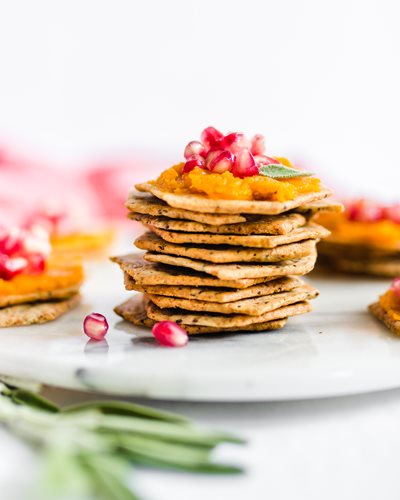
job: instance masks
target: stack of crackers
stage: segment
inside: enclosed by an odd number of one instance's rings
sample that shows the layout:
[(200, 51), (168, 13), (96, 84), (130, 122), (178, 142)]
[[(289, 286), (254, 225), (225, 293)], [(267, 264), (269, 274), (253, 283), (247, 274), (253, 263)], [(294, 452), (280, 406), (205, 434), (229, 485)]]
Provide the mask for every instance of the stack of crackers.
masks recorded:
[(261, 331), (283, 328), (289, 317), (309, 312), (312, 308), (309, 301), (318, 295), (318, 290), (298, 278), (312, 271), (316, 260), (316, 242), (329, 235), (329, 231), (311, 220), (316, 211), (331, 210), (331, 204), (323, 199), (331, 194), (327, 189), (303, 195), (287, 202), (269, 201), (217, 200), (189, 194), (176, 194), (165, 192), (149, 183), (136, 186), (138, 190), (130, 194), (126, 204), (129, 211), (129, 218), (141, 222), (147, 231), (135, 241), (135, 247), (146, 252), (113, 257), (124, 273), (125, 289), (140, 292), (114, 309), (116, 313), (136, 325), (151, 327), (157, 322), (168, 320), (178, 323), (190, 334), (243, 331)]

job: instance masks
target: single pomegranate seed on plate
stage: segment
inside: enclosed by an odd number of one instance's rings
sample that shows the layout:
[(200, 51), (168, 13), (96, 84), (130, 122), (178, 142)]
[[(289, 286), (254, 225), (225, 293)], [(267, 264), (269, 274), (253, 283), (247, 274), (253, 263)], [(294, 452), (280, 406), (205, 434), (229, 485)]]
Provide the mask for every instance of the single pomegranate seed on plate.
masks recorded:
[(244, 177), (256, 175), (258, 174), (258, 168), (255, 161), (254, 157), (248, 149), (244, 149), (236, 154), (236, 159), (234, 164), (232, 168), (232, 172), (234, 176), (239, 177)]
[(189, 158), (186, 162), (182, 170), (183, 173), (188, 173), (196, 167), (204, 168), (205, 162), (204, 158), (201, 156), (196, 154), (189, 157)]
[(265, 140), (264, 136), (260, 134), (257, 134), (253, 136), (251, 143), (251, 153), (254, 155), (264, 155), (265, 149)]
[(204, 145), (201, 142), (197, 141), (190, 141), (185, 148), (184, 153), (184, 155), (185, 159), (189, 159), (191, 156), (195, 155), (199, 155), (205, 157), (206, 153), (206, 149)]
[(83, 324), (83, 329), (85, 334), (92, 339), (97, 340), (103, 340), (103, 339), (107, 333), (109, 326), (107, 320), (103, 314), (97, 313), (91, 313), (85, 317)]
[(10, 257), (4, 254), (0, 254), (0, 278), (4, 280), (8, 281), (12, 279), (19, 274), (20, 274), (28, 267), (28, 262), (25, 258), (21, 257)]
[(181, 347), (185, 346), (188, 342), (188, 335), (186, 331), (176, 323), (171, 321), (162, 321), (155, 324), (152, 329), (152, 332), (154, 336), (161, 345), (172, 347)]
[(220, 145), (221, 141), (224, 137), (222, 133), (213, 127), (208, 127), (202, 131), (201, 136), (201, 141), (205, 146), (207, 148), (217, 147)]
[(210, 159), (207, 164), (208, 169), (216, 173), (222, 173), (226, 171), (231, 171), (235, 158), (233, 154), (229, 151), (216, 151), (209, 153)]
[(390, 289), (400, 298), (400, 276), (394, 278), (391, 285)]

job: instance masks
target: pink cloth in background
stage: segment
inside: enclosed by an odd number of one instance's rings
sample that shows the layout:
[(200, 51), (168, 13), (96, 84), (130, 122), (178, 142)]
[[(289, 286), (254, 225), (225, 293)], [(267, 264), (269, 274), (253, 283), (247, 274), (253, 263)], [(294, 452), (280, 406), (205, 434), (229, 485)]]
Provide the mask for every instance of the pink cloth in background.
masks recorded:
[(157, 174), (157, 167), (146, 162), (131, 158), (120, 159), (79, 169), (55, 168), (14, 155), (0, 149), (0, 225), (20, 224), (24, 222), (29, 215), (43, 208), (49, 208), (65, 212), (81, 225), (90, 224), (94, 221), (124, 220), (126, 215), (124, 204), (129, 190), (136, 183)]

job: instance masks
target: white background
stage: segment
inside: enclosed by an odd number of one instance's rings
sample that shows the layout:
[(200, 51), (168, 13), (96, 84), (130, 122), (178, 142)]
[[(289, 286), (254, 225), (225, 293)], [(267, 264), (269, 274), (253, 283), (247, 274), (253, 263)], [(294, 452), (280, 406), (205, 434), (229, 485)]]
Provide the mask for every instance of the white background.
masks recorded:
[(178, 1), (67, 0), (4, 1), (0, 2), (0, 143), (11, 145), (59, 165), (80, 166), (102, 155), (127, 151), (160, 159), (166, 165), (180, 159), (184, 145), (189, 139), (196, 138), (203, 127), (211, 124), (225, 131), (242, 130), (248, 133), (262, 132), (266, 135), (270, 154), (285, 154), (318, 172), (341, 193), (347, 191), (392, 199), (397, 195), (400, 72), (399, 67), (400, 32), (398, 28), (399, 4), (396, 0), (339, 0), (332, 2), (314, 0)]

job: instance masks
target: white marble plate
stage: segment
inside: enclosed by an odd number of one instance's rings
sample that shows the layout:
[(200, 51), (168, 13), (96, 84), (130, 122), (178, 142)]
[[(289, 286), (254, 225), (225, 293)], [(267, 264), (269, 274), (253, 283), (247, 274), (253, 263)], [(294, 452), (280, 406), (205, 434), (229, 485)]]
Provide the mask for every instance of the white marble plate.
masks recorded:
[[(179, 349), (164, 348), (156, 344), (148, 331), (140, 329), (120, 320), (112, 311), (112, 307), (129, 295), (123, 289), (121, 272), (114, 265), (105, 263), (91, 268), (84, 291), (84, 301), (81, 307), (52, 323), (27, 327), (0, 329), (0, 373), (66, 388), (91, 390), (117, 395), (125, 395), (178, 400), (207, 401), (258, 401), (322, 397), (380, 390), (400, 386), (400, 339), (396, 338), (370, 316), (366, 308), (386, 287), (388, 282), (379, 280), (314, 277), (309, 280), (321, 290), (321, 296), (316, 300), (313, 313), (291, 319), (281, 332), (207, 336), (192, 338), (187, 347)], [(82, 321), (85, 314), (92, 311), (104, 313), (109, 320), (110, 328), (106, 341), (100, 342), (89, 341), (82, 331)]]

